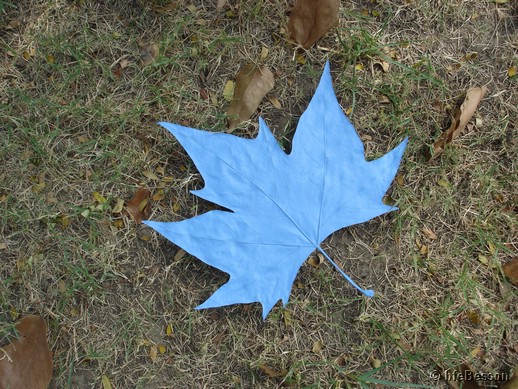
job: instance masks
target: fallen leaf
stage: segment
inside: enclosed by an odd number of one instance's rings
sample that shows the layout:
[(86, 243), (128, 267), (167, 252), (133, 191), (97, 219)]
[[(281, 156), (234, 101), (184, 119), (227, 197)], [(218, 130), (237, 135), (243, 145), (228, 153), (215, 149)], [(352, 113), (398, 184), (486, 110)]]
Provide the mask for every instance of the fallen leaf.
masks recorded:
[(445, 179), (439, 179), (437, 182), (438, 185), (445, 188), (449, 188), (450, 186), (450, 182)]
[(465, 60), (467, 61), (471, 61), (475, 60), (478, 56), (478, 52), (468, 52), (464, 57)]
[(20, 337), (6, 346), (0, 349), (0, 388), (18, 388), (47, 389), (50, 382), (52, 374), (52, 354), (47, 341), (46, 333), (47, 331), (45, 321), (39, 316), (30, 315), (23, 318), (16, 324), (16, 329)]
[(173, 336), (173, 329), (171, 324), (168, 324), (166, 328), (166, 336), (171, 337)]
[(159, 179), (159, 177), (154, 173), (151, 171), (147, 170), (142, 172), (142, 174), (147, 178), (151, 180), (158, 181)]
[(112, 387), (111, 383), (109, 379), (106, 375), (102, 375), (101, 380), (103, 388), (104, 389), (112, 389)]
[(371, 358), (371, 362), (372, 366), (376, 369), (380, 368), (382, 364), (382, 361), (379, 359), (375, 358)]
[(212, 340), (212, 344), (213, 344), (217, 345), (222, 343), (224, 340), (226, 336), (224, 332), (219, 332)]
[(124, 200), (120, 198), (117, 198), (116, 203), (112, 209), (112, 213), (116, 214), (121, 213), (124, 207)]
[(475, 347), (474, 349), (470, 351), (470, 356), (473, 358), (478, 358), (483, 352), (483, 350), (479, 347)]
[(218, 11), (222, 9), (225, 5), (226, 4), (226, 0), (217, 0), (217, 5), (216, 7)]
[(188, 4), (186, 8), (193, 14), (196, 14), (197, 13), (197, 9), (196, 5), (192, 4)]
[(163, 189), (158, 189), (157, 193), (153, 195), (152, 200), (155, 201), (160, 201), (165, 197), (165, 193)]
[(128, 201), (126, 207), (127, 212), (132, 216), (136, 223), (140, 224), (147, 214), (149, 210), (148, 203), (150, 192), (148, 189), (141, 187), (135, 193), (131, 200)]
[(231, 80), (230, 80), (226, 82), (226, 83), (223, 90), (223, 95), (224, 99), (230, 102), (231, 101), (232, 101), (234, 93), (234, 87), (235, 89), (234, 82)]
[(341, 367), (344, 367), (346, 364), (346, 358), (342, 355), (341, 355), (335, 359), (334, 362), (337, 365)]
[(186, 254), (185, 250), (181, 249), (179, 249), (177, 253), (175, 255), (173, 259), (174, 262), (180, 261), (185, 255)]
[(489, 261), (487, 257), (483, 255), (479, 255), (478, 258), (479, 262), (480, 262), (485, 265), (489, 265)]
[(381, 60), (374, 63), (375, 65), (379, 65), (384, 73), (386, 73), (388, 72), (390, 68), (390, 64), (388, 62)]
[(423, 234), (429, 239), (431, 240), (435, 240), (437, 239), (437, 235), (430, 229), (426, 227), (425, 226), (422, 230)]
[(316, 257), (313, 255), (309, 257), (308, 262), (312, 267), (316, 268), (320, 266), (324, 261), (324, 258), (322, 254), (318, 252), (316, 253)]
[(15, 307), (10, 307), (9, 312), (11, 316), (12, 320), (17, 320), (19, 316), (19, 314)]
[(22, 22), (18, 19), (15, 20), (11, 20), (5, 27), (6, 30), (12, 30), (18, 28)]
[(277, 378), (284, 377), (286, 376), (288, 372), (287, 371), (283, 369), (279, 371), (277, 371), (265, 364), (262, 364), (258, 366), (262, 371), (266, 375), (271, 378)]
[(172, 133), (193, 160), (205, 182), (204, 188), (195, 192), (198, 196), (233, 211), (213, 210), (179, 222), (159, 222), (146, 220), (146, 224), (192, 255), (204, 262), (227, 273), (230, 279), (196, 309), (203, 309), (239, 303), (261, 302), (263, 310), (263, 320), (280, 299), (287, 305), (296, 273), (308, 256), (317, 249), (353, 287), (370, 298), (375, 292), (360, 288), (319, 246), (332, 232), (348, 226), (358, 224), (395, 209), (382, 203), (382, 197), (396, 174), (408, 139), (404, 139), (398, 146), (380, 158), (370, 161), (365, 160), (363, 143), (352, 125), (347, 119), (333, 91), (329, 63), (326, 63), (323, 75), (309, 105), (298, 122), (291, 153), (287, 155), (263, 120), (259, 120), (259, 133), (255, 139), (247, 139), (223, 133), (216, 133), (163, 122), (159, 123)]
[(280, 102), (276, 97), (272, 96), (271, 95), (268, 99), (272, 104), (275, 108), (280, 109), (282, 108), (282, 106)]
[(293, 7), (288, 23), (288, 30), (292, 39), (303, 47), (307, 49), (315, 43), (319, 39), (325, 35), (329, 30), (338, 24), (340, 0), (298, 0)]
[(507, 263), (502, 266), (502, 269), (506, 277), (508, 277), (515, 286), (518, 286), (518, 257), (516, 257)]
[(264, 65), (258, 66), (252, 63), (249, 63), (241, 68), (236, 77), (234, 92), (233, 97), (227, 112), (229, 119), (228, 132), (235, 130), (239, 124), (249, 119), (252, 114), (256, 110), (264, 96), (274, 87), (274, 74)]
[(155, 362), (156, 362), (158, 353), (158, 350), (157, 346), (153, 345), (150, 348), (149, 352), (149, 356), (152, 361)]
[(268, 56), (269, 52), (269, 50), (268, 48), (263, 46), (261, 49), (260, 58), (260, 60), (264, 61)]
[(317, 341), (313, 343), (312, 351), (313, 353), (318, 354), (322, 351), (323, 347), (324, 347), (322, 342), (321, 341)]
[(295, 60), (298, 64), (303, 65), (306, 63), (306, 59), (305, 58), (302, 54), (297, 52), (295, 55)]
[(140, 57), (143, 65), (146, 66), (151, 64), (157, 58), (159, 53), (159, 49), (158, 45), (150, 43), (141, 47)]
[(101, 193), (97, 192), (93, 192), (93, 194), (94, 200), (100, 204), (102, 204), (106, 203), (107, 199), (103, 196), (102, 195)]
[(511, 66), (510, 68), (509, 66), (508, 72), (508, 76), (509, 78), (513, 78), (516, 77), (517, 73), (517, 67), (513, 66)]
[(210, 99), (210, 95), (207, 89), (202, 88), (199, 90), (200, 96), (203, 100), (208, 100)]
[(435, 143), (433, 147), (434, 151), (432, 158), (436, 157), (444, 151), (445, 146), (459, 136), (466, 126), (474, 114), (480, 102), (488, 89), (484, 86), (482, 87), (476, 87), (468, 90), (464, 101), (459, 108), (456, 109), (452, 122), (450, 126)]
[(22, 54), (23, 58), (27, 61), (31, 58), (35, 56), (36, 54), (36, 49), (33, 47), (32, 47), (27, 50), (25, 50)]
[(46, 186), (45, 178), (45, 174), (44, 173), (40, 173), (38, 176), (33, 178), (33, 181), (37, 182), (31, 188), (34, 193), (40, 193)]
[(155, 4), (152, 6), (154, 11), (160, 13), (164, 13), (169, 12), (174, 10), (178, 7), (179, 3), (177, 1), (173, 1), (169, 3), (163, 6), (162, 6)]

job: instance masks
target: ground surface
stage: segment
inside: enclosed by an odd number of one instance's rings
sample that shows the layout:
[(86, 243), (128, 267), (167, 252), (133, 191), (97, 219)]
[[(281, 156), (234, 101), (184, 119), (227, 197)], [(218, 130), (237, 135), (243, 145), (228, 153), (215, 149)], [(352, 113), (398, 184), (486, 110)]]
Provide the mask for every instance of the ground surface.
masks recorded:
[[(23, 314), (38, 313), (47, 320), (54, 359), (54, 388), (118, 388), (243, 387), (355, 387), (388, 381), (443, 387), (446, 382), (430, 374), (469, 363), (475, 372), (508, 374), (518, 362), (516, 289), (503, 275), (501, 266), (517, 255), (516, 188), (518, 79), (509, 77), (508, 68), (518, 65), (517, 2), (508, 1), (343, 1), (339, 26), (295, 62), (295, 47), (286, 40), (287, 1), (232, 1), (218, 12), (213, 1), (106, 1), (1, 1), (0, 138), (0, 319), (4, 329)], [(330, 59), (337, 97), (362, 137), (369, 158), (380, 156), (409, 135), (410, 142), (399, 174), (388, 194), (401, 210), (333, 234), (322, 245), (362, 286), (375, 288), (377, 296), (370, 300), (359, 295), (327, 264), (301, 266), (287, 307), (275, 307), (264, 323), (258, 303), (201, 311), (193, 310), (227, 279), (224, 274), (187, 255), (177, 255), (178, 248), (124, 214), (111, 212), (119, 199), (129, 200), (141, 185), (151, 190), (151, 219), (182, 220), (215, 207), (189, 194), (190, 189), (202, 187), (203, 181), (183, 149), (155, 121), (162, 120), (218, 131), (225, 129), (223, 87), (246, 62), (259, 60), (263, 46), (270, 50), (263, 62), (276, 74), (275, 86), (269, 95), (282, 103), (279, 109), (266, 98), (258, 110), (287, 150), (299, 117), (309, 102), (326, 59)], [(485, 85), (489, 89), (467, 131), (438, 158), (430, 162), (424, 155), (448, 124), (450, 114), (468, 88)], [(153, 64), (142, 65), (141, 47), (155, 43), (160, 52)], [(235, 134), (250, 137), (257, 133), (256, 115)]]

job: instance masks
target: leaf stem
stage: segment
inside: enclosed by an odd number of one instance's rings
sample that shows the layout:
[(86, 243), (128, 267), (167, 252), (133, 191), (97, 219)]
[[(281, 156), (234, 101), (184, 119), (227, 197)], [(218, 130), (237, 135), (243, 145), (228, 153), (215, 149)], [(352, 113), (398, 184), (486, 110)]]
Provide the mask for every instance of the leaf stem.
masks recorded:
[(325, 257), (346, 280), (359, 291), (365, 295), (369, 297), (373, 297), (374, 295), (374, 291), (369, 289), (365, 290), (360, 287), (341, 269), (338, 266), (325, 252), (320, 246), (317, 246), (317, 250), (321, 252)]

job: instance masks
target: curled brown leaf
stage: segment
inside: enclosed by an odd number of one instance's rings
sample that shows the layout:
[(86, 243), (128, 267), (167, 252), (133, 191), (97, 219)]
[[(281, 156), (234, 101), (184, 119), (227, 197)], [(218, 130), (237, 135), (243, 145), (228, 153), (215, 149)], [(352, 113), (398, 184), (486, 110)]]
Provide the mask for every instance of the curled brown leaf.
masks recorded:
[(140, 224), (146, 217), (149, 211), (149, 201), (150, 191), (146, 188), (140, 187), (131, 199), (127, 202), (126, 209), (127, 211), (135, 221), (136, 223)]
[(441, 154), (444, 150), (446, 144), (450, 143), (460, 135), (474, 114), (480, 102), (488, 89), (484, 86), (482, 87), (477, 87), (469, 89), (466, 93), (465, 101), (456, 110), (450, 126), (435, 143), (433, 147), (433, 154), (432, 158)]
[(241, 68), (236, 78), (233, 97), (228, 108), (227, 113), (229, 119), (228, 132), (235, 130), (240, 123), (248, 120), (253, 113), (257, 108), (264, 97), (274, 86), (274, 74), (264, 65), (260, 66), (250, 63)]

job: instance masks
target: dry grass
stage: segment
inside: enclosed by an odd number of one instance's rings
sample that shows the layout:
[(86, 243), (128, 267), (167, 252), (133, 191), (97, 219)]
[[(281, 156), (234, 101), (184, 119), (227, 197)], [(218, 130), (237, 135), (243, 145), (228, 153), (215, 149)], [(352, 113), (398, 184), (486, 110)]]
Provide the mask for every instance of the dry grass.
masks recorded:
[[(464, 361), (481, 373), (508, 373), (517, 363), (517, 291), (502, 274), (501, 265), (517, 254), (516, 181), (518, 101), (517, 80), (508, 77), (507, 68), (517, 65), (517, 3), (427, 0), (343, 3), (340, 27), (305, 54), (304, 66), (292, 61), (294, 49), (284, 37), (286, 2), (233, 1), (218, 15), (213, 2), (193, 1), (195, 13), (182, 2), (166, 12), (160, 9), (169, 2), (2, 1), (0, 91), (0, 164), (0, 329), (7, 329), (21, 315), (37, 312), (47, 319), (54, 358), (54, 388), (99, 388), (105, 375), (115, 388), (242, 387), (365, 387), (386, 381), (434, 386), (446, 385), (429, 376), (434, 369), (457, 368)], [(266, 63), (277, 76), (273, 94), (283, 103), (280, 110), (265, 100), (259, 111), (287, 150), (298, 119), (313, 93), (326, 58), (331, 60), (336, 92), (364, 140), (369, 158), (383, 154), (408, 134), (410, 142), (398, 179), (390, 191), (401, 210), (334, 234), (323, 245), (364, 287), (372, 287), (379, 293), (371, 301), (359, 296), (327, 264), (314, 268), (305, 263), (299, 272), (287, 307), (275, 307), (264, 323), (258, 303), (203, 311), (192, 310), (226, 280), (225, 275), (187, 255), (174, 261), (177, 248), (126, 216), (110, 212), (118, 197), (128, 200), (140, 185), (157, 194), (162, 176), (172, 177), (162, 200), (153, 202), (151, 219), (183, 220), (214, 207), (188, 193), (204, 183), (186, 153), (155, 121), (162, 120), (218, 131), (225, 129), (223, 86), (245, 62), (257, 60), (263, 46), (270, 50)], [(467, 88), (485, 84), (489, 90), (476, 115), (478, 121), (439, 158), (428, 163), (424, 153), (448, 124), (448, 115)], [(152, 41), (160, 47), (160, 56), (148, 67), (139, 62), (140, 45)], [(258, 122), (255, 117), (236, 134), (254, 136)], [(103, 205), (94, 199), (94, 191), (108, 199)], [(425, 227), (437, 235), (433, 241), (422, 231)], [(391, 65), (386, 73), (379, 64), (383, 60)], [(154, 172), (160, 180), (150, 179), (146, 172)], [(160, 348), (155, 361), (149, 355)]]

